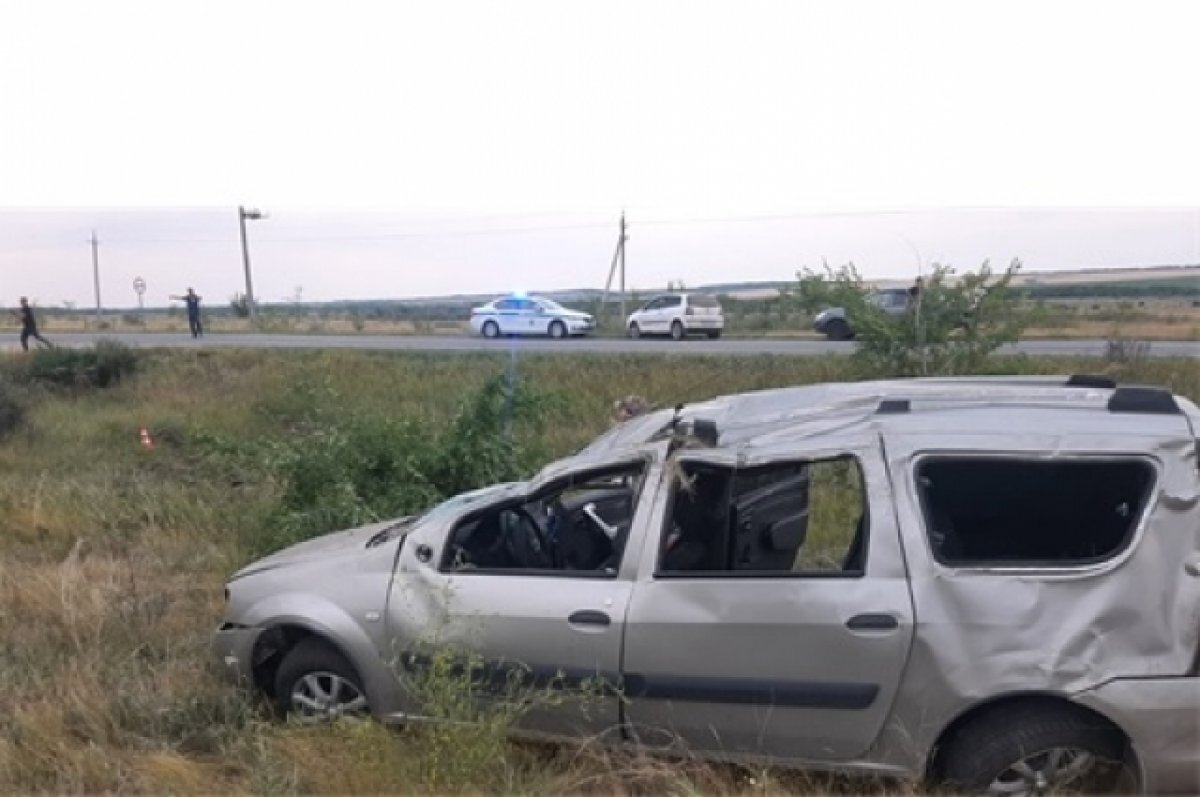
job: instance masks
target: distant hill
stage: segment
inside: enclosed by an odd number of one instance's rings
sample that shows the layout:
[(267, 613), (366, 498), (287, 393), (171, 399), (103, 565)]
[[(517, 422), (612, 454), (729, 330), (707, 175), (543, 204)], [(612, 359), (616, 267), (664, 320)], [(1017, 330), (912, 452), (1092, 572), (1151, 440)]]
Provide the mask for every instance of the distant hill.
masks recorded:
[[(1128, 268), (1059, 270), (1021, 273), (1014, 282), (1038, 298), (1055, 298), (1165, 296), (1169, 295), (1200, 296), (1200, 264)], [(298, 303), (282, 302), (261, 304), (262, 309), (284, 312), (297, 307), (306, 311), (341, 312), (434, 318), (461, 313), (470, 307), (484, 303), (497, 297), (496, 293), (463, 293), (438, 296), (403, 298), (350, 299)], [(714, 283), (687, 287), (689, 291), (748, 301), (773, 299), (795, 284), (795, 280)], [(605, 293), (599, 288), (575, 288), (562, 290), (532, 291), (528, 293), (553, 299), (566, 305), (590, 305), (600, 301)], [(641, 301), (659, 293), (666, 293), (665, 289), (630, 291), (626, 298)], [(878, 287), (896, 287), (909, 284), (909, 279), (883, 279), (871, 282)], [(205, 311), (223, 314), (229, 309), (219, 304), (209, 304)], [(147, 313), (168, 312), (168, 308), (146, 308)], [(106, 308), (111, 312), (134, 312), (131, 308)], [(608, 298), (611, 303), (619, 301), (618, 295), (610, 290)], [(59, 314), (69, 311), (46, 308), (46, 313)]]
[[(1103, 268), (1026, 272), (1019, 275), (1013, 284), (1033, 288), (1072, 286), (1071, 294), (1088, 285), (1130, 284), (1128, 286), (1158, 284), (1165, 288), (1170, 284), (1186, 290), (1195, 281), (1196, 292), (1200, 292), (1200, 264), (1125, 268)], [(707, 284), (687, 287), (688, 291), (739, 299), (760, 299), (773, 297), (795, 284), (794, 280), (775, 281), (749, 281)], [(349, 306), (361, 304), (397, 303), (411, 306), (452, 305), (456, 306), (481, 304), (496, 298), (496, 293), (482, 294), (458, 294), (443, 296), (380, 300), (350, 300), (319, 303), (328, 306)], [(565, 304), (600, 301), (604, 292), (595, 288), (577, 288), (564, 290), (530, 291), (533, 295), (543, 296)], [(884, 288), (907, 285), (910, 279), (883, 279), (870, 282)], [(638, 290), (635, 295), (642, 298), (665, 292), (666, 288), (655, 290)], [(610, 301), (617, 301), (616, 292), (609, 292)]]

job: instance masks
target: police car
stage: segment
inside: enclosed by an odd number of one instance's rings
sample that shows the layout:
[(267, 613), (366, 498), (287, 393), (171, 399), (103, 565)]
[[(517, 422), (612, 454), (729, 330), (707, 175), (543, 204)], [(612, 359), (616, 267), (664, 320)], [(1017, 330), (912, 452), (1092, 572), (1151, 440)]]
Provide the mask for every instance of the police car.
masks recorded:
[(473, 332), (488, 338), (494, 338), (504, 335), (536, 335), (554, 338), (591, 334), (595, 329), (595, 321), (591, 315), (564, 307), (550, 299), (520, 294), (513, 294), (472, 309), (470, 323)]

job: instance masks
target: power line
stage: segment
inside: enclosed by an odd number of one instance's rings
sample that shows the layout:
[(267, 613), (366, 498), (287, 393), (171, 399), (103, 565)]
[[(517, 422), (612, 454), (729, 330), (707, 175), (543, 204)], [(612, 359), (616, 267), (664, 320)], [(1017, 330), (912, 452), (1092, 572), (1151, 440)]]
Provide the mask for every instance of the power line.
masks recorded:
[[(573, 224), (503, 227), (434, 231), (415, 231), (356, 234), (304, 235), (276, 237), (265, 235), (258, 236), (258, 243), (263, 244), (338, 241), (402, 240), (535, 234), (568, 231), (609, 229), (612, 222), (590, 222)], [(704, 224), (746, 223), (811, 219), (860, 218), (912, 215), (928, 212), (932, 209), (916, 210), (846, 211), (820, 211), (758, 215), (667, 218), (636, 220), (626, 226), (633, 227), (662, 227)], [(228, 237), (151, 238), (122, 238), (108, 239), (109, 245), (178, 244), (196, 244), (229, 245), (237, 242)], [(957, 208), (954, 210), (978, 210), (970, 208)]]

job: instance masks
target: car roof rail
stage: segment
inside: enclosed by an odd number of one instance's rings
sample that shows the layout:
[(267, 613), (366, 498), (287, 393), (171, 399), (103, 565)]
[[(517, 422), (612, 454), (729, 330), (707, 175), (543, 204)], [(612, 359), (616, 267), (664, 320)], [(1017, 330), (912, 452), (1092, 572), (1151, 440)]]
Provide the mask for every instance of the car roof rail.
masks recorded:
[(1066, 383), (1067, 387), (1099, 388), (1112, 389), (1117, 388), (1117, 382), (1112, 378), (1106, 375), (1084, 374), (1074, 374), (1069, 377)]
[(1164, 388), (1140, 386), (1117, 387), (1108, 401), (1108, 411), (1116, 413), (1165, 414), (1183, 414), (1172, 393)]

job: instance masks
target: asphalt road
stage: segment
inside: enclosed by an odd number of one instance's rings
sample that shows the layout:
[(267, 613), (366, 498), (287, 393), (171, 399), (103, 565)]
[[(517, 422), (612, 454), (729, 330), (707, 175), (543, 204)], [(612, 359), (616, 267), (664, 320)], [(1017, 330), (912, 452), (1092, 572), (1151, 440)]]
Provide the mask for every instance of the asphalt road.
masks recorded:
[[(642, 353), (696, 355), (734, 355), (773, 354), (794, 356), (851, 353), (855, 344), (817, 340), (746, 339), (730, 338), (718, 340), (692, 339), (678, 342), (667, 339), (580, 338), (565, 340), (538, 338), (491, 340), (469, 336), (278, 335), (274, 334), (212, 334), (195, 341), (187, 334), (148, 333), (112, 333), (108, 334), (52, 334), (52, 341), (58, 345), (76, 346), (89, 345), (101, 338), (114, 339), (136, 347), (224, 348), (353, 349), (445, 352), (507, 352), (514, 347), (525, 353), (592, 353), (625, 354)], [(1105, 349), (1105, 340), (1034, 340), (1020, 342), (1001, 351), (1044, 356), (1103, 356)], [(1151, 344), (1150, 355), (1200, 358), (1200, 341), (1158, 341)], [(16, 334), (0, 336), (0, 348), (14, 348), (17, 344)]]

